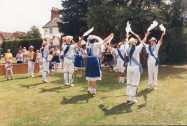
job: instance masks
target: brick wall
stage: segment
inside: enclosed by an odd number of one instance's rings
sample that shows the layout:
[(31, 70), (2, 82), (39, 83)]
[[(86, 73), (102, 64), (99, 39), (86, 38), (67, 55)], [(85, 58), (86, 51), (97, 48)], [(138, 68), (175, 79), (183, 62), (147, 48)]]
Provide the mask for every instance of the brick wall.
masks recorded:
[[(28, 70), (28, 65), (26, 64), (14, 64), (13, 67), (13, 73), (16, 74), (26, 74)], [(4, 66), (2, 63), (0, 66), (0, 75), (4, 75), (5, 71)], [(39, 71), (39, 64), (35, 64), (35, 73), (38, 73)]]

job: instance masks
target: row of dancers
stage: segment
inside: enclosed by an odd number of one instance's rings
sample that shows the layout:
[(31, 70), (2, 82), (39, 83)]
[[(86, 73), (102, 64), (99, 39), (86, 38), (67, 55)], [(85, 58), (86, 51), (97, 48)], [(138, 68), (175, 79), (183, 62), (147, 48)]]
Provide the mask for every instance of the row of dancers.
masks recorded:
[[(139, 35), (132, 31), (131, 24), (127, 21), (126, 33), (126, 37), (124, 42), (120, 43), (117, 48), (113, 48), (110, 44), (115, 34), (111, 33), (107, 38), (103, 39), (98, 36), (89, 34), (93, 31), (93, 28), (87, 31), (84, 35), (80, 37), (79, 42), (75, 43), (72, 36), (63, 36), (63, 45), (61, 53), (61, 58), (63, 58), (63, 62), (64, 84), (67, 86), (74, 86), (73, 82), (73, 77), (74, 73), (79, 73), (85, 66), (85, 77), (88, 82), (88, 90), (89, 95), (96, 95), (96, 83), (98, 80), (102, 80), (101, 60), (102, 54), (102, 47), (107, 45), (110, 46), (110, 51), (115, 55), (116, 63), (114, 70), (119, 73), (119, 82), (123, 83), (125, 75), (127, 80), (127, 97), (128, 95), (127, 103), (137, 103), (136, 95), (137, 89), (140, 83), (141, 75), (143, 71), (142, 66), (140, 60), (140, 54), (143, 48), (145, 48), (148, 55), (148, 61), (147, 59), (148, 69), (148, 88), (154, 89), (157, 85), (158, 72), (159, 60), (158, 55), (160, 47), (162, 44), (164, 36), (166, 32), (166, 28), (162, 24), (159, 26), (162, 33), (160, 39), (158, 40), (154, 37), (148, 40), (150, 36), (151, 31), (158, 26), (158, 21), (154, 21), (147, 30), (143, 39), (141, 39)], [(48, 58), (49, 52), (49, 48), (47, 42), (44, 42), (41, 49), (42, 59), (42, 80), (47, 83), (47, 77), (49, 69), (49, 62)], [(88, 36), (86, 42), (84, 39), (85, 36)], [(149, 44), (146, 42), (149, 41)]]

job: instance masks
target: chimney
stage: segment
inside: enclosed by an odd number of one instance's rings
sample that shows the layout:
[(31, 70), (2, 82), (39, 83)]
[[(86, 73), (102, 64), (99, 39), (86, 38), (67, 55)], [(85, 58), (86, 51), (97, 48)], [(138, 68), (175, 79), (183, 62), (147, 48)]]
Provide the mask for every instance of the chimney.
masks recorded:
[(59, 18), (60, 14), (60, 10), (58, 8), (54, 8), (54, 6), (51, 11), (51, 20), (53, 20), (55, 18)]

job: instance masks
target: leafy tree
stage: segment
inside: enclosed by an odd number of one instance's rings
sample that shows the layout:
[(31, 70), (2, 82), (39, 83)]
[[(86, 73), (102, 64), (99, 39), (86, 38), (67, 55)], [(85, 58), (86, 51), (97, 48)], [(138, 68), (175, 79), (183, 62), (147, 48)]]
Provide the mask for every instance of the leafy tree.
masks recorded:
[(25, 39), (23, 40), (30, 39), (41, 39), (41, 34), (39, 30), (36, 26), (32, 26), (30, 30), (26, 33), (27, 34), (18, 38), (21, 39)]
[[(124, 39), (126, 23), (128, 21), (130, 21), (132, 25), (132, 29), (139, 34), (144, 35), (144, 33), (152, 21), (156, 19), (167, 27), (167, 33), (165, 43), (161, 51), (161, 59), (162, 63), (173, 63), (180, 62), (184, 61), (186, 52), (186, 45), (184, 41), (183, 30), (182, 8), (181, 4), (181, 0), (173, 0), (173, 4), (169, 5), (164, 4), (161, 0), (63, 0), (62, 3), (63, 8), (62, 13), (63, 16), (62, 19), (63, 22), (60, 27), (62, 33), (78, 36), (89, 27), (95, 26), (94, 32), (104, 38), (110, 33), (113, 32), (115, 33), (115, 37), (114, 42), (118, 42)], [(155, 29), (151, 35), (159, 38), (161, 33), (159, 29)]]
[(36, 26), (32, 26), (34, 27), (31, 27), (30, 31), (27, 32), (27, 37), (30, 38), (41, 38), (41, 35), (39, 30)]
[(86, 18), (87, 10), (88, 0), (63, 0), (62, 3), (63, 8), (61, 12), (62, 16), (63, 15), (62, 19), (62, 23), (60, 25), (59, 23), (60, 31), (66, 34), (69, 34), (74, 36), (78, 36), (87, 29), (87, 20), (86, 22), (87, 16)]

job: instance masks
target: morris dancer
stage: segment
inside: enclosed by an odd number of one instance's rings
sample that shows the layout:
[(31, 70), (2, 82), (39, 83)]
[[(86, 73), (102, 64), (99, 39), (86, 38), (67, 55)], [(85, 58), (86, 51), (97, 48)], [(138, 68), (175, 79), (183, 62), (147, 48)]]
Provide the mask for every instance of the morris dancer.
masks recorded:
[(87, 43), (83, 40), (78, 40), (81, 41), (79, 45), (78, 43), (78, 48), (76, 48), (75, 61), (74, 63), (75, 67), (75, 76), (79, 78), (80, 78), (84, 75), (83, 74), (82, 70), (84, 66), (84, 62), (83, 57), (85, 54), (84, 53), (84, 49), (81, 47)]
[(124, 43), (120, 43), (116, 46), (119, 46), (115, 49), (112, 49), (115, 51), (113, 51), (115, 59), (116, 59), (116, 64), (114, 68), (114, 71), (118, 73), (118, 83), (123, 83), (121, 84), (125, 83), (125, 77), (126, 65), (125, 65), (127, 62), (127, 58), (126, 60), (128, 47), (127, 40), (128, 42), (128, 36), (127, 36), (125, 41)]
[[(127, 103), (135, 103), (137, 102), (136, 97), (136, 92), (140, 82), (140, 76), (142, 71), (141, 67), (140, 58), (140, 54), (143, 47), (145, 41), (146, 41), (149, 34), (149, 32), (147, 33), (146, 34), (143, 40), (141, 40), (139, 36), (133, 32), (130, 32), (137, 38), (131, 37), (129, 40), (129, 46), (128, 53), (129, 61), (127, 65), (127, 92), (128, 98)], [(139, 40), (140, 44), (138, 46), (137, 44)]]
[(47, 43), (43, 43), (43, 46), (40, 51), (41, 51), (42, 57), (41, 69), (43, 70), (41, 70), (42, 76), (42, 80), (44, 83), (48, 83), (47, 77), (49, 73), (49, 47)]
[(64, 43), (62, 52), (61, 54), (64, 59), (63, 65), (64, 79), (64, 83), (66, 86), (70, 86), (72, 87), (74, 86), (73, 81), (74, 65), (75, 56), (75, 52), (76, 44), (72, 44), (73, 38), (72, 36), (66, 36), (62, 39), (64, 39)]
[(28, 76), (34, 77), (34, 71), (35, 63), (36, 55), (34, 51), (34, 47), (32, 46), (29, 47), (28, 58)]
[(101, 38), (95, 35), (89, 35), (89, 37), (87, 39), (87, 44), (86, 46), (87, 50), (86, 67), (86, 79), (88, 82), (88, 93), (94, 96), (96, 93), (96, 82), (97, 80), (101, 80), (102, 79), (102, 75), (100, 62), (101, 54), (102, 54), (101, 49), (102, 45), (109, 41), (105, 41), (101, 39)]
[(148, 59), (147, 63), (148, 67), (148, 88), (152, 89), (156, 89), (157, 84), (158, 72), (159, 60), (158, 55), (160, 47), (161, 46), (163, 42), (163, 38), (165, 34), (165, 27), (164, 29), (163, 25), (160, 25), (162, 33), (161, 37), (160, 38), (158, 42), (157, 39), (154, 37), (152, 37), (149, 41), (149, 45), (146, 45), (146, 49), (148, 54)]

